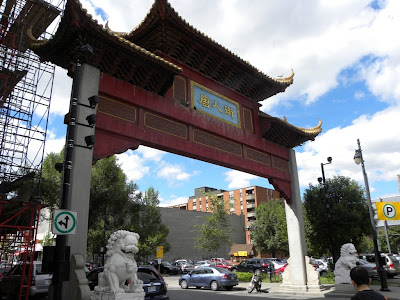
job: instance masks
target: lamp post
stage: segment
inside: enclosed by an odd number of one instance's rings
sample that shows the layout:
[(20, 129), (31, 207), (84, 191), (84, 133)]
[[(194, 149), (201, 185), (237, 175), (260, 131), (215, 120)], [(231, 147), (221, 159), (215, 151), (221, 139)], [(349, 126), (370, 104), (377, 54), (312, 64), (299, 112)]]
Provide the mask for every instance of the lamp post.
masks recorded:
[(387, 285), (386, 274), (383, 266), (381, 257), (380, 252), (378, 248), (377, 237), (377, 233), (374, 216), (372, 206), (368, 181), (367, 175), (365, 169), (363, 157), (359, 139), (357, 139), (358, 147), (355, 151), (354, 159), (355, 163), (359, 165), (361, 163), (364, 178), (365, 188), (368, 205), (373, 236), (373, 241), (375, 257), (375, 262), (377, 267), (378, 275), (380, 279), (381, 287), (380, 291), (390, 291)]
[(329, 237), (330, 249), (333, 261), (333, 265), (336, 261), (336, 255), (333, 240), (331, 219), (329, 202), (326, 196), (327, 191), (326, 184), (324, 169), (324, 165), (331, 164), (332, 162), (332, 157), (328, 157), (327, 159), (328, 163), (321, 163), (321, 165), (322, 177), (318, 177), (318, 182), (322, 185), (323, 189), (324, 196), (324, 200), (326, 207), (327, 212), (327, 216), (329, 232)]

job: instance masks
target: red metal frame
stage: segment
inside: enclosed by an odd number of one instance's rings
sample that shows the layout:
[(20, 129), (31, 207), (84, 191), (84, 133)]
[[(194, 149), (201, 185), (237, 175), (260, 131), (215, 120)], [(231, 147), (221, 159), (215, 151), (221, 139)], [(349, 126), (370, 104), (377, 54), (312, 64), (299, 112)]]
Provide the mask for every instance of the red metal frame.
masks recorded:
[[(32, 276), (33, 263), (35, 256), (35, 248), (38, 224), (39, 226), (40, 212), (42, 207), (40, 204), (36, 204), (21, 202), (12, 202), (8, 200), (0, 200), (0, 215), (1, 219), (0, 226), (0, 251), (1, 259), (4, 259), (11, 263), (12, 267), (18, 263), (22, 262), (22, 271), (17, 299), (28, 299)], [(19, 219), (24, 218), (25, 222), (21, 223)], [(19, 260), (16, 254), (19, 254)], [(5, 217), (8, 213), (10, 216)], [(30, 270), (26, 270), (27, 266)]]

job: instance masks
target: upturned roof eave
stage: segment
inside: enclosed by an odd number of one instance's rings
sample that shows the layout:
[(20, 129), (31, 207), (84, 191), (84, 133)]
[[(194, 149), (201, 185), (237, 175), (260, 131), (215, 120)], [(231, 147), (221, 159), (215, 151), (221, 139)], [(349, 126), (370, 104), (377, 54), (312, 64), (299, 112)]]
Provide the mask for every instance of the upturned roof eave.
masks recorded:
[[(79, 34), (83, 32), (83, 30), (93, 30), (93, 33), (96, 33), (111, 43), (115, 43), (116, 45), (144, 58), (151, 62), (176, 74), (180, 74), (182, 70), (181, 68), (163, 58), (160, 57), (133, 43), (114, 34), (101, 26), (82, 6), (78, 0), (68, 0), (65, 9), (63, 17), (58, 29), (51, 39), (44, 41), (31, 41), (30, 48), (39, 54), (43, 60), (47, 60), (47, 58), (52, 56), (57, 57), (53, 54), (59, 53), (58, 49), (61, 44), (72, 44), (72, 42), (79, 38)], [(51, 61), (56, 64), (62, 67), (66, 68), (69, 66), (57, 64), (54, 57)]]

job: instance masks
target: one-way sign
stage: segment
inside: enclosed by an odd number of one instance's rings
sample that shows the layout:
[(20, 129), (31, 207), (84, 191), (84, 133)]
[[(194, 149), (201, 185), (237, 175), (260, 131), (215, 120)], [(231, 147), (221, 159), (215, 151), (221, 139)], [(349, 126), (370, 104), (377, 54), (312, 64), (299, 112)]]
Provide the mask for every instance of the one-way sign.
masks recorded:
[(62, 210), (55, 210), (54, 212), (52, 226), (52, 230), (53, 234), (65, 235), (70, 234), (75, 234), (77, 215), (77, 213), (72, 211)]

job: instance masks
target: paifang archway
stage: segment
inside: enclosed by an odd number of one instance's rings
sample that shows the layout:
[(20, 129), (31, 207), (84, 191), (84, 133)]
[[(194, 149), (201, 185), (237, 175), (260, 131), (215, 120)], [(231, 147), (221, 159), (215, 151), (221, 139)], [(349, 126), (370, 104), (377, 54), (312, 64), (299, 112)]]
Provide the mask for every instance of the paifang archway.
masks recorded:
[[(315, 128), (307, 129), (296, 127), (281, 119), (265, 114), (259, 110), (259, 102), (285, 90), (293, 81), (294, 73), (285, 78), (270, 78), (234, 54), (191, 26), (179, 16), (166, 0), (156, 0), (145, 18), (138, 27), (128, 33), (115, 32), (98, 24), (81, 6), (78, 0), (68, 0), (61, 23), (54, 37), (45, 41), (39, 41), (28, 31), (31, 42), (31, 48), (45, 60), (51, 61), (67, 70), (79, 57), (82, 62), (99, 70), (98, 94), (100, 99), (95, 132), (96, 140), (93, 152), (93, 161), (144, 145), (249, 173), (266, 178), (290, 205), (292, 201), (293, 185), (290, 164), (292, 148), (316, 137), (321, 131), (321, 121)], [(92, 45), (94, 51), (93, 55), (82, 56), (77, 49), (86, 44)]]

